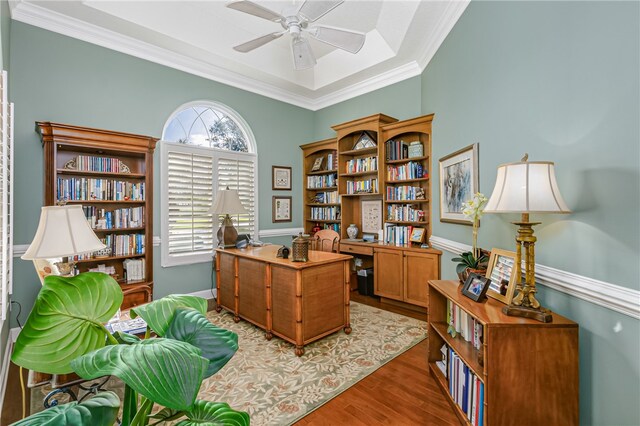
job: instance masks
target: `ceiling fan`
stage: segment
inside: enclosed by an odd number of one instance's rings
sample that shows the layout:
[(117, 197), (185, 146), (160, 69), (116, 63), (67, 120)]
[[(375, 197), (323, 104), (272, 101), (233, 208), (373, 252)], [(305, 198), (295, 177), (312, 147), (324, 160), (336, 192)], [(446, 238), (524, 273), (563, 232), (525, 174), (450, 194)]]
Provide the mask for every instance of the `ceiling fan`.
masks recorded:
[(281, 24), (285, 31), (268, 34), (233, 47), (238, 52), (246, 53), (279, 38), (289, 32), (292, 37), (291, 44), (295, 70), (302, 70), (310, 68), (316, 64), (316, 60), (308, 40), (303, 34), (307, 34), (319, 41), (355, 54), (362, 48), (365, 40), (365, 34), (349, 30), (320, 25), (309, 26), (310, 23), (314, 22), (341, 4), (345, 0), (329, 1), (306, 0), (299, 7), (293, 6), (285, 7), (280, 14), (248, 0), (240, 0), (229, 3), (227, 7)]

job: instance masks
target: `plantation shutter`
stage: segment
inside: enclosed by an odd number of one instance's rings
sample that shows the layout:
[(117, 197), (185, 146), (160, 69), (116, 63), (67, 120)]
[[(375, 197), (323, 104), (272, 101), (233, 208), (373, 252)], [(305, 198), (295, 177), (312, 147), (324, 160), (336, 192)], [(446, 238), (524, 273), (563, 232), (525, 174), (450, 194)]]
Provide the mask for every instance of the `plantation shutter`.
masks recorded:
[(218, 189), (231, 189), (238, 190), (240, 199), (248, 214), (238, 215), (231, 215), (233, 222), (239, 234), (250, 234), (252, 238), (258, 239), (256, 234), (255, 201), (255, 157), (250, 155), (244, 156), (226, 156), (222, 153), (218, 160)]
[(213, 153), (201, 153), (194, 150), (183, 150), (177, 151), (169, 150), (167, 158), (168, 163), (167, 172), (167, 196), (168, 236), (168, 256), (179, 256), (205, 254), (209, 256), (214, 245), (213, 226), (212, 214), (207, 213), (213, 202), (213, 168), (214, 160)]
[(7, 319), (9, 296), (12, 292), (13, 228), (13, 104), (8, 103), (7, 88), (8, 80), (6, 71), (2, 71), (0, 82), (0, 197), (0, 221), (1, 225), (0, 240), (0, 315), (0, 323)]

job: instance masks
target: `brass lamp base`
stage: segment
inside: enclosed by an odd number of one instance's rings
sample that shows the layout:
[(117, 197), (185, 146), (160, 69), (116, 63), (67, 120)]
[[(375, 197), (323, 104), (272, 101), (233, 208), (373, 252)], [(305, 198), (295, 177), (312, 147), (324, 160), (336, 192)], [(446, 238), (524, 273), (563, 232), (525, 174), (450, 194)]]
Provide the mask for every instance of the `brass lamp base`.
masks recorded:
[(536, 320), (541, 322), (546, 323), (552, 322), (552, 314), (543, 308), (538, 308), (538, 309), (522, 306), (510, 305), (503, 307), (502, 312), (508, 316), (512, 316), (523, 317)]
[(218, 243), (218, 247), (223, 248), (235, 248), (238, 235), (237, 231), (234, 227), (231, 218), (227, 213), (217, 233)]

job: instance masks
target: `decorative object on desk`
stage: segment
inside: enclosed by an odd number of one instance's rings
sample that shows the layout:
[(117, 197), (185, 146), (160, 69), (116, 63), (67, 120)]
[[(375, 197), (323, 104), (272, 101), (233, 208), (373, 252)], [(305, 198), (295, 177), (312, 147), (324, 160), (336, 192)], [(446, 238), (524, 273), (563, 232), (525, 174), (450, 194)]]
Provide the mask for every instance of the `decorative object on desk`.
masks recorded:
[(421, 142), (419, 141), (414, 141), (409, 143), (408, 152), (408, 158), (412, 158), (421, 157), (423, 156), (423, 146)]
[(362, 232), (371, 233), (377, 233), (382, 227), (382, 200), (371, 200), (369, 201), (362, 201), (361, 204), (362, 228)]
[(313, 165), (312, 164), (311, 172), (320, 171), (321, 171), (324, 158), (323, 156), (316, 158)]
[(462, 290), (462, 294), (477, 302), (482, 301), (488, 288), (491, 281), (490, 279), (479, 274), (471, 273), (468, 277), (463, 286)]
[[(40, 220), (34, 239), (21, 258), (27, 260), (63, 258), (61, 262), (56, 263), (60, 275), (68, 275), (75, 269), (75, 261), (71, 260), (72, 256), (96, 251), (107, 247), (97, 237), (85, 217), (81, 205), (62, 205), (58, 206), (42, 206)], [(44, 278), (40, 273), (38, 265), (34, 264), (42, 283)]]
[(354, 150), (358, 150), (376, 147), (375, 139), (368, 131), (363, 131), (361, 135), (358, 139), (354, 145), (352, 149)]
[[(126, 384), (125, 395), (141, 395), (139, 407), (137, 398), (126, 397), (123, 403), (123, 424), (130, 424), (136, 413), (140, 413), (136, 418), (149, 413), (153, 404), (157, 403), (193, 419), (204, 413), (214, 423), (218, 416), (227, 416), (242, 425), (248, 425), (248, 414), (231, 410), (227, 405), (195, 400), (203, 380), (219, 371), (237, 351), (237, 334), (212, 325), (205, 316), (207, 304), (205, 299), (183, 295), (171, 295), (131, 310), (132, 319), (139, 315), (148, 325), (147, 338), (152, 329), (161, 339), (149, 338), (142, 341), (134, 336), (108, 332), (105, 325), (119, 309), (123, 299), (122, 291), (116, 281), (102, 273), (85, 273), (71, 278), (47, 276), (30, 314), (16, 341), (11, 359), (16, 365), (36, 371), (53, 374), (77, 373), (83, 379), (90, 380), (107, 375), (116, 375)], [(108, 402), (101, 401), (99, 395), (84, 405), (86, 422), (73, 424), (97, 426), (95, 419), (116, 418), (120, 406), (115, 394), (108, 394)], [(44, 411), (29, 417), (30, 424), (38, 424), (51, 415), (51, 411)], [(75, 409), (76, 405), (72, 403), (56, 409), (62, 412)], [(221, 411), (212, 412), (215, 407), (220, 407)], [(172, 368), (179, 364), (186, 368)], [(160, 412), (160, 416), (167, 414), (165, 410)]]
[(410, 236), (410, 242), (417, 243), (421, 243), (424, 241), (425, 235), (425, 228), (417, 227), (413, 227)]
[[(519, 226), (516, 238), (517, 248), (515, 261), (518, 293), (503, 310), (507, 315), (531, 318), (543, 322), (552, 322), (552, 316), (547, 310), (541, 307), (535, 296), (536, 291), (535, 278), (535, 259), (534, 246), (537, 239), (534, 235), (533, 227), (541, 222), (530, 222), (529, 213), (571, 213), (559, 191), (555, 175), (555, 167), (553, 162), (529, 162), (527, 153), (520, 162), (505, 164), (499, 166), (494, 190), (484, 212), (499, 213), (521, 213), (521, 221), (512, 223)], [(525, 282), (520, 282), (520, 266), (524, 260), (525, 265)], [(524, 246), (524, 259), (520, 257)]]
[(514, 252), (493, 248), (490, 257), (486, 273), (486, 277), (491, 278), (491, 283), (488, 290), (487, 295), (508, 305), (510, 304), (516, 287), (517, 277), (514, 269), (515, 261), (517, 254)]
[(276, 256), (278, 258), (288, 259), (290, 251), (288, 247), (284, 245), (278, 249)]
[(219, 189), (215, 200), (208, 212), (218, 217), (224, 214), (224, 218), (217, 232), (218, 247), (227, 248), (234, 248), (238, 234), (234, 226), (230, 215), (244, 214), (248, 213), (241, 201), (237, 190), (232, 190), (227, 187), (226, 190)]
[(292, 168), (284, 166), (272, 166), (272, 190), (292, 190), (291, 182), (291, 178)]
[(292, 242), (292, 262), (307, 262), (309, 259), (308, 253), (309, 251), (309, 240), (308, 236), (303, 236), (303, 234), (299, 233), (298, 237), (294, 238)]
[(363, 233), (363, 238), (361, 239), (365, 242), (375, 242), (377, 237), (377, 234), (369, 234)]
[(486, 273), (487, 267), (487, 262), (490, 253), (480, 248), (480, 257), (478, 258), (474, 257), (472, 252), (463, 252), (459, 257), (451, 258), (452, 262), (457, 262), (456, 270), (460, 283), (464, 283), (470, 273), (477, 273), (482, 274)]
[(478, 190), (478, 144), (476, 143), (439, 159), (440, 191), (440, 222), (447, 222), (471, 225), (472, 221), (464, 216), (463, 211), (463, 205), (464, 201), (470, 199)]
[(359, 231), (359, 230), (355, 223), (354, 225), (353, 223), (349, 225), (346, 231), (349, 238), (349, 239), (353, 240), (356, 239)]
[(459, 263), (455, 268), (461, 282), (465, 282), (469, 272), (469, 269), (477, 273), (484, 273), (486, 270), (486, 264), (488, 257), (485, 251), (479, 248), (477, 244), (478, 230), (480, 223), (480, 219), (483, 214), (483, 209), (487, 202), (487, 198), (483, 194), (478, 192), (470, 199), (464, 202), (462, 211), (464, 216), (472, 221), (472, 251), (463, 253), (458, 257), (451, 260)]
[(283, 222), (292, 222), (292, 196), (272, 196), (272, 223)]

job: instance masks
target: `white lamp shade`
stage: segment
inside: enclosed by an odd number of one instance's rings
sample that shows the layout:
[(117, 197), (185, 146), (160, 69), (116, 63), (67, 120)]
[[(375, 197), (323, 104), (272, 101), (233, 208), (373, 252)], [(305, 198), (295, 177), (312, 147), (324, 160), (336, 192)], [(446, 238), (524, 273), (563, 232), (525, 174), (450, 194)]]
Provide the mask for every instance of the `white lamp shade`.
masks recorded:
[(241, 201), (237, 190), (225, 189), (227, 190), (219, 190), (215, 200), (208, 212), (211, 213), (220, 215), (233, 214), (247, 214), (248, 212), (243, 205)]
[(492, 194), (483, 212), (492, 213), (571, 213), (560, 193), (556, 182), (554, 162), (518, 162), (499, 166), (495, 186)]
[(32, 243), (21, 258), (27, 260), (44, 259), (69, 256), (96, 251), (106, 247), (97, 237), (91, 228), (83, 212), (81, 204), (70, 206), (54, 206), (42, 207), (39, 225)]

